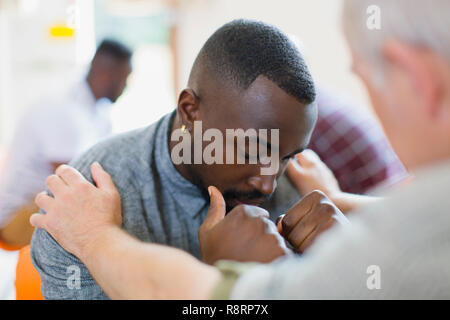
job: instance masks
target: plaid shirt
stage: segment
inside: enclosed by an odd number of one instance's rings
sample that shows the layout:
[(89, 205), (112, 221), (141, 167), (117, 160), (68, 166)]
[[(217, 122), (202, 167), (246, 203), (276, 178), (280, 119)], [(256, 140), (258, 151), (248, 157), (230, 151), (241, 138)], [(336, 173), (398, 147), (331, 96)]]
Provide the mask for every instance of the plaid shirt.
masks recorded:
[(322, 160), (332, 170), (338, 181), (342, 191), (361, 194), (366, 192), (382, 182), (388, 184), (397, 182), (406, 176), (406, 171), (392, 149), (381, 127), (374, 117), (366, 110), (329, 90), (319, 87), (317, 97), (319, 114), (317, 124), (312, 136), (309, 148), (316, 152)]

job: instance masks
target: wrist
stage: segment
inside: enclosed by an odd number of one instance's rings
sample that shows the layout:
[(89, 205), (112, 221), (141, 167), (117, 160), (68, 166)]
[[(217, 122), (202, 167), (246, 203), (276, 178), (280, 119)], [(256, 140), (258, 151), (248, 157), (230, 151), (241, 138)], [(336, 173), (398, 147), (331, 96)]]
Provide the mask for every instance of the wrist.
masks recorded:
[(349, 212), (360, 208), (361, 207), (375, 203), (376, 203), (382, 200), (382, 198), (372, 196), (355, 194), (347, 193), (342, 191), (332, 195), (332, 197), (329, 197), (338, 208), (345, 214)]
[(104, 250), (105, 246), (112, 242), (112, 240), (117, 231), (121, 231), (119, 227), (115, 225), (107, 225), (95, 229), (95, 232), (91, 232), (93, 236), (88, 236), (85, 240), (83, 245), (80, 246), (79, 251), (77, 255), (83, 263), (88, 264), (86, 263), (98, 254), (100, 252)]
[(349, 203), (348, 195), (344, 192), (339, 190), (328, 195), (329, 199), (338, 207), (341, 212), (345, 214), (349, 211), (353, 210), (353, 206), (352, 203)]

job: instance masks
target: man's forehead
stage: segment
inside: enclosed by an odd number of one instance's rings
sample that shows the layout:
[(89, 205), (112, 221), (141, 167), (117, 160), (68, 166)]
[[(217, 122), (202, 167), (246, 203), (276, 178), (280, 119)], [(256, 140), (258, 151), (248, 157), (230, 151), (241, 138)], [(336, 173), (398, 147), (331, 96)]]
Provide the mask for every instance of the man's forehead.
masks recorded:
[(245, 92), (239, 96), (229, 100), (230, 101), (223, 100), (221, 105), (216, 105), (222, 110), (217, 110), (221, 118), (219, 119), (222, 124), (226, 124), (229, 128), (258, 129), (283, 129), (292, 127), (293, 123), (300, 124), (310, 119), (307, 116), (309, 111), (306, 106), (287, 94), (279, 94), (275, 95), (271, 92), (256, 94)]

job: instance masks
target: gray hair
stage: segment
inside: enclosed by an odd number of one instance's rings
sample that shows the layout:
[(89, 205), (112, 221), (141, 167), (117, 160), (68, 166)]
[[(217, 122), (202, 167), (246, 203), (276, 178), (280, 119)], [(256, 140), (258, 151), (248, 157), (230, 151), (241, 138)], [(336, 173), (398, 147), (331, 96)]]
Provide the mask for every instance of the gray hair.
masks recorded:
[[(343, 10), (343, 27), (350, 45), (356, 55), (381, 68), (383, 67), (381, 52), (381, 47), (384, 41), (389, 38), (394, 38), (410, 44), (431, 49), (450, 62), (450, 0), (444, 0), (345, 0)], [(370, 16), (367, 9), (375, 4), (380, 10), (380, 29), (371, 29), (367, 27), (367, 20)]]

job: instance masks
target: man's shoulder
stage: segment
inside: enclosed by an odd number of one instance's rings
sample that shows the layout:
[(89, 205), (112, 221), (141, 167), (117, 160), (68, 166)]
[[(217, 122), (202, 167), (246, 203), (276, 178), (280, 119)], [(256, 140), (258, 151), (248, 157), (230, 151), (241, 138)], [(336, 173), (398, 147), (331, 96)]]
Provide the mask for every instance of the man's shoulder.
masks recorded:
[(125, 162), (132, 162), (136, 164), (148, 162), (149, 159), (154, 151), (154, 147), (156, 144), (156, 135), (158, 130), (166, 116), (158, 121), (148, 126), (130, 131), (114, 135), (99, 142), (86, 151), (72, 162), (71, 165), (78, 169), (79, 168), (84, 166), (88, 163), (90, 164), (95, 161), (115, 167), (119, 168)]
[(101, 159), (115, 158), (116, 160), (122, 157), (128, 158), (129, 157), (137, 156), (146, 150), (140, 150), (139, 146), (145, 141), (150, 142), (152, 141), (155, 126), (153, 123), (152, 125), (123, 133), (117, 134), (111, 137), (102, 140), (86, 151), (82, 157), (93, 157)]
[(450, 187), (450, 163), (443, 163), (416, 172), (415, 178), (408, 182), (402, 183), (397, 186), (378, 191), (377, 194), (385, 196), (385, 200), (366, 208), (362, 208), (360, 212), (353, 214), (355, 218), (363, 219), (365, 224), (380, 233), (395, 235), (399, 237), (410, 237), (410, 241), (423, 241), (440, 233), (444, 233), (446, 238), (450, 228), (450, 216), (448, 213), (450, 209), (450, 200), (448, 196), (448, 191)]

